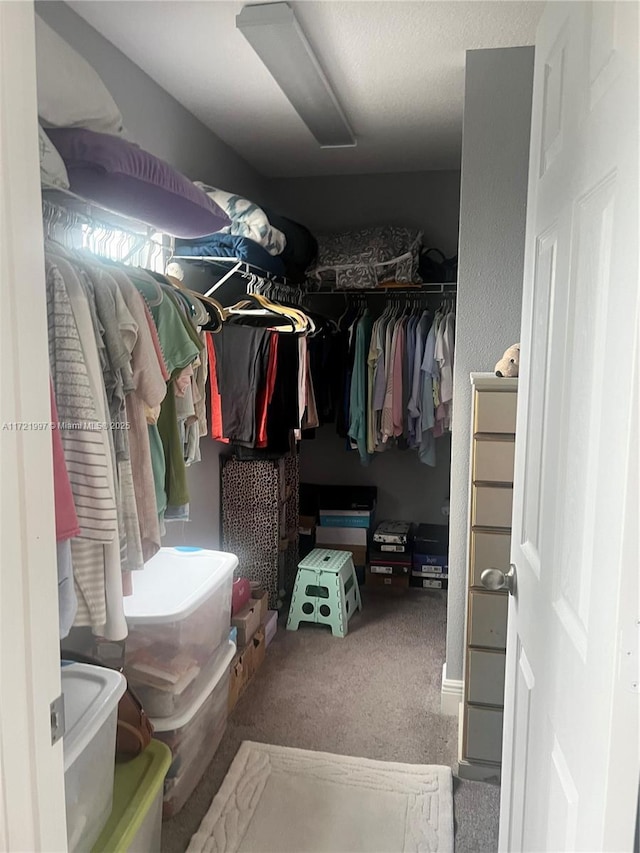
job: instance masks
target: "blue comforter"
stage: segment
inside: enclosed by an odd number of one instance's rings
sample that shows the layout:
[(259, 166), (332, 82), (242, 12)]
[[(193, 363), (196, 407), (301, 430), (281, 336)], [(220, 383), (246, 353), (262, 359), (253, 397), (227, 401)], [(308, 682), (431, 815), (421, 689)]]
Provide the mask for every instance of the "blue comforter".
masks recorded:
[(192, 256), (223, 257), (237, 258), (274, 275), (285, 276), (285, 267), (280, 257), (270, 255), (262, 246), (250, 239), (233, 235), (217, 233), (212, 235), (194, 240), (184, 240), (176, 241), (175, 255)]

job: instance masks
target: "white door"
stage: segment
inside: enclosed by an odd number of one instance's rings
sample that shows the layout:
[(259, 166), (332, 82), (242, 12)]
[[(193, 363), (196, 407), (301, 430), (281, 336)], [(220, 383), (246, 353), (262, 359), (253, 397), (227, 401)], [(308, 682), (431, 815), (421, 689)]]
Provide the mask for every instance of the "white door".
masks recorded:
[(60, 693), (60, 683), (51, 437), (50, 429), (14, 429), (13, 422), (46, 423), (50, 422), (47, 330), (39, 172), (33, 3), (27, 2), (0, 2), (0, 851), (66, 851), (66, 837), (62, 742), (51, 743), (50, 704)]
[(522, 372), (519, 393), (512, 556), (516, 571), (516, 594), (510, 598), (500, 834), (501, 851), (627, 851), (632, 849), (638, 794), (639, 747), (638, 686), (638, 444), (640, 437), (638, 418), (638, 342), (640, 286), (638, 272), (638, 3), (550, 3), (545, 8), (536, 41), (522, 338)]

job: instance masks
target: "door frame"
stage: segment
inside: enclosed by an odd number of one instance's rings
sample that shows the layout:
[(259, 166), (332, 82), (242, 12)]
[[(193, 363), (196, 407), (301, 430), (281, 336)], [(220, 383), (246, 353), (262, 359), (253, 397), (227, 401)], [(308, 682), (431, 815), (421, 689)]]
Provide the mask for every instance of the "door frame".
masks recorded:
[[(15, 851), (63, 851), (67, 849), (62, 740), (51, 746), (50, 703), (60, 695), (59, 645), (52, 456), (49, 398), (48, 343), (39, 165), (34, 13), (33, 2), (0, 2), (0, 322), (0, 849)], [(13, 423), (37, 425), (30, 429), (14, 429)]]

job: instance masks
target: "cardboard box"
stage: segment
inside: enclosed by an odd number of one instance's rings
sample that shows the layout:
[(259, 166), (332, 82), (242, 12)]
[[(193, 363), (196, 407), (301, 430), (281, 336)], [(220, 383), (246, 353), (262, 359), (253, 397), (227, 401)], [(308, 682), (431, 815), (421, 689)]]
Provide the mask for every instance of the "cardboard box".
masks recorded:
[(410, 553), (410, 546), (407, 544), (398, 544), (382, 543), (378, 543), (379, 550), (380, 552), (403, 553)]
[(383, 521), (377, 527), (373, 537), (375, 543), (396, 544), (405, 545), (411, 541), (412, 524), (410, 522), (396, 521)]
[(411, 571), (411, 564), (396, 564), (385, 562), (372, 562), (370, 564), (370, 573), (372, 574), (388, 576), (401, 576), (409, 575)]
[(400, 594), (406, 591), (409, 587), (409, 574), (403, 575), (382, 575), (374, 573), (368, 568), (366, 574), (366, 587), (371, 590), (393, 594)]
[(414, 553), (413, 558), (413, 567), (417, 570), (438, 571), (440, 572), (447, 569), (448, 561), (448, 556), (445, 555)]
[(377, 498), (377, 488), (373, 486), (344, 486), (311, 484), (302, 482), (299, 487), (301, 512), (305, 514), (319, 510), (375, 510)]
[(367, 562), (367, 550), (366, 546), (347, 546), (335, 543), (328, 543), (317, 546), (319, 547), (331, 550), (346, 551), (351, 553), (355, 567), (360, 566), (365, 566)]
[(278, 623), (278, 611), (268, 611), (267, 620), (265, 624), (265, 642), (267, 649), (277, 633)]
[(440, 577), (434, 578), (428, 578), (412, 576), (410, 584), (413, 587), (419, 587), (424, 589), (445, 590), (448, 588), (448, 579)]
[(248, 663), (248, 682), (252, 679), (261, 667), (265, 657), (266, 648), (265, 631), (261, 626), (251, 639), (246, 652), (246, 656)]
[(252, 599), (250, 603), (241, 611), (232, 618), (231, 623), (233, 627), (237, 628), (237, 642), (239, 648), (243, 648), (248, 645), (249, 641), (253, 636), (260, 626), (261, 608), (261, 601), (258, 599)]
[(367, 529), (363, 528), (353, 528), (331, 527), (319, 526), (316, 530), (316, 543), (317, 547), (329, 547), (328, 543), (335, 545), (349, 546), (349, 548), (341, 550), (349, 550), (351, 546), (359, 546), (367, 548)]
[(447, 525), (419, 524), (414, 532), (415, 551), (424, 554), (429, 554), (446, 555), (448, 551), (448, 541), (449, 531)]
[(320, 510), (319, 514), (320, 526), (327, 527), (352, 528), (362, 528), (367, 529), (371, 526), (373, 518), (373, 512), (362, 510)]
[(375, 546), (370, 549), (369, 557), (371, 563), (387, 564), (394, 565), (403, 565), (411, 567), (412, 563), (412, 556), (410, 552), (406, 553), (399, 553), (395, 552), (389, 553), (380, 550)]
[(412, 577), (433, 578), (448, 579), (448, 567), (427, 566), (420, 569), (412, 569), (411, 573)]
[(233, 710), (248, 683), (248, 658), (250, 653), (250, 649), (243, 649), (237, 652), (230, 665), (230, 672), (228, 702), (228, 709), (229, 713)]
[(315, 515), (299, 515), (299, 534), (304, 535), (311, 536), (315, 530), (317, 523)]
[(265, 625), (268, 617), (269, 601), (269, 596), (267, 591), (262, 590), (258, 591), (252, 591), (252, 595), (253, 601), (259, 602), (260, 608), (260, 625)]

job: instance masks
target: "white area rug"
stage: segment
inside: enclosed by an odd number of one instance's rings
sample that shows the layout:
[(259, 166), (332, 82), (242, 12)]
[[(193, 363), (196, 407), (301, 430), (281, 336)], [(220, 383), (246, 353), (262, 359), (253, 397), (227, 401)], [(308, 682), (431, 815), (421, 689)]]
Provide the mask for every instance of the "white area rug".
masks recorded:
[(382, 762), (244, 741), (241, 746), (198, 832), (193, 836), (187, 853), (347, 853), (450, 853), (454, 850), (452, 776), (450, 767)]

